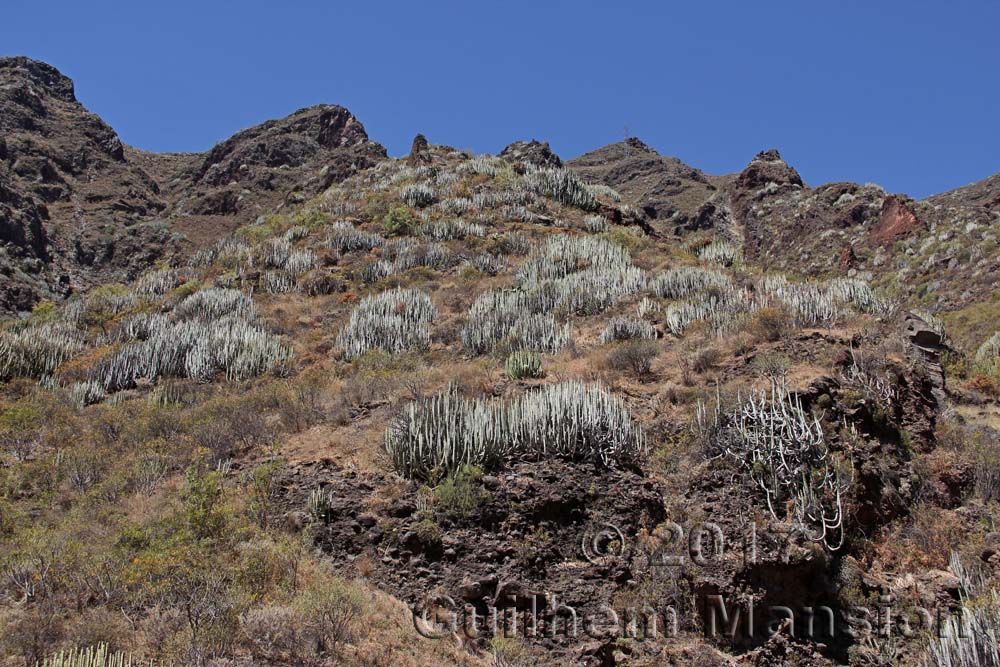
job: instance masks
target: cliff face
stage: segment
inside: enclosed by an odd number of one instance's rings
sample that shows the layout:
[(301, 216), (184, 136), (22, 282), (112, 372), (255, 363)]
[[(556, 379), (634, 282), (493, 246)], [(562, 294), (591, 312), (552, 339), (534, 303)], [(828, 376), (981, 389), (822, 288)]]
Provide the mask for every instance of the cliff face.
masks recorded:
[(0, 312), (27, 311), (42, 298), (60, 298), (98, 283), (131, 279), (157, 259), (177, 255), (229, 232), (279, 205), (286, 196), (308, 196), (385, 156), (385, 149), (369, 140), (361, 123), (344, 107), (319, 105), (242, 131), (203, 154), (153, 154), (127, 147), (109, 125), (83, 107), (75, 97), (73, 82), (52, 66), (22, 57), (0, 59), (0, 276), (4, 288), (0, 294)]

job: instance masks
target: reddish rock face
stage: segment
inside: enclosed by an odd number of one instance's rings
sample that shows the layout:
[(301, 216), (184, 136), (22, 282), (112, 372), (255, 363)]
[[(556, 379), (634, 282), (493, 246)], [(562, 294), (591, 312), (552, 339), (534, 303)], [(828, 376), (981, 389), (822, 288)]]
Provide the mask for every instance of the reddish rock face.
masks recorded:
[(856, 267), (857, 259), (853, 246), (849, 243), (845, 243), (841, 250), (839, 264), (840, 273), (847, 273), (850, 269)]
[(869, 235), (872, 242), (876, 244), (889, 244), (897, 240), (904, 238), (925, 227), (900, 197), (893, 195), (885, 198), (878, 223), (870, 230)]

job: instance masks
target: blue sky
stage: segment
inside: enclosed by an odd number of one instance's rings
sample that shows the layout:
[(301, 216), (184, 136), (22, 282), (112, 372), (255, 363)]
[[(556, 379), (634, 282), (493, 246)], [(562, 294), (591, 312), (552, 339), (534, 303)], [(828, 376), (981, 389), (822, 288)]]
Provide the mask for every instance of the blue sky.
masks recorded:
[(587, 1), (357, 2), (141, 2), (4, 0), (0, 30), (0, 55), (22, 54), (52, 63), (75, 80), (78, 99), (113, 125), (125, 142), (150, 150), (204, 150), (241, 128), (320, 102), (348, 106), (393, 156), (406, 153), (414, 133), (423, 132), (432, 142), (494, 153), (516, 138), (547, 139), (562, 157), (571, 157), (622, 138), (626, 128), (662, 153), (675, 156), (712, 174), (738, 171), (761, 149), (776, 147), (810, 184), (841, 180), (881, 182), (888, 190), (923, 196), (969, 183), (1000, 171), (1000, 86), (996, 85), (1000, 62), (1000, 2), (871, 1), (865, 2), (593, 2)]

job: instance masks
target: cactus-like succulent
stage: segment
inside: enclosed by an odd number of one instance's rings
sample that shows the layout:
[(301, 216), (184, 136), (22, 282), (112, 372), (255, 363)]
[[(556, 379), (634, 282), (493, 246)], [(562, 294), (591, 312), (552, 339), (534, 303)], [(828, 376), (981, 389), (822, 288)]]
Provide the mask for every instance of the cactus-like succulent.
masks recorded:
[(485, 236), (485, 228), (480, 225), (460, 220), (448, 220), (425, 223), (418, 228), (417, 233), (422, 236), (430, 238), (436, 241), (459, 240), (464, 239), (470, 236), (479, 237)]
[(649, 282), (649, 289), (657, 296), (670, 299), (680, 299), (710, 289), (724, 289), (732, 285), (728, 275), (720, 271), (695, 267), (683, 267), (669, 270), (659, 274)]
[(543, 377), (544, 373), (542, 369), (542, 360), (541, 355), (536, 352), (524, 350), (520, 350), (514, 352), (509, 355), (505, 363), (505, 369), (508, 376), (512, 379), (535, 379)]
[(437, 312), (427, 293), (410, 289), (395, 289), (365, 297), (353, 310), (348, 323), (338, 336), (337, 343), (343, 350), (346, 359), (353, 359), (373, 349), (379, 349), (392, 353), (408, 350), (423, 350), (428, 348), (430, 343), (430, 324), (437, 316)]
[(435, 470), (455, 470), (464, 465), (476, 465), (485, 469), (495, 468), (508, 459), (536, 460), (552, 456), (578, 460), (591, 460), (607, 466), (632, 462), (646, 450), (645, 437), (640, 426), (630, 415), (621, 398), (608, 393), (599, 386), (573, 382), (543, 387), (512, 400), (468, 400), (453, 391), (411, 403), (386, 431), (385, 446), (398, 472), (407, 477), (425, 479)]
[(584, 210), (590, 211), (597, 209), (597, 201), (591, 189), (573, 172), (567, 169), (551, 167), (541, 167), (528, 164), (524, 179), (528, 188), (536, 193)]
[(702, 248), (698, 253), (698, 257), (703, 260), (713, 262), (722, 266), (729, 267), (742, 261), (742, 252), (734, 245), (722, 240), (710, 243)]
[[(806, 411), (797, 395), (790, 393), (782, 380), (773, 377), (770, 391), (753, 391), (745, 399), (737, 398), (736, 408), (725, 410), (719, 398), (712, 409), (699, 401), (694, 424), (716, 455), (731, 460), (744, 469), (765, 496), (769, 513), (778, 521), (793, 518), (806, 536), (836, 551), (844, 541), (844, 512), (842, 496), (852, 482), (832, 460), (819, 418)], [(794, 517), (778, 516), (780, 505), (790, 501), (794, 504)]]
[(605, 197), (616, 203), (622, 202), (622, 198), (619, 192), (613, 188), (604, 184), (586, 184), (586, 187), (592, 195)]
[(84, 346), (80, 333), (65, 324), (52, 323), (48, 324), (22, 326), (0, 332), (0, 379), (6, 380), (17, 377), (40, 378), (51, 375), (59, 365), (81, 351)]
[(250, 297), (236, 290), (212, 288), (194, 293), (178, 304), (170, 314), (145, 314), (132, 317), (122, 325), (121, 332), (126, 342), (111, 354), (103, 358), (91, 371), (90, 381), (98, 384), (108, 393), (133, 386), (138, 378), (184, 377), (208, 382), (217, 372), (224, 372), (229, 381), (239, 381), (283, 367), (291, 359), (291, 350), (263, 328), (257, 321), (256, 309)]
[(151, 667), (152, 663), (134, 660), (131, 655), (121, 652), (111, 652), (107, 643), (98, 643), (100, 644), (83, 648), (75, 648), (59, 652), (46, 658), (36, 667), (139, 667), (146, 666)]
[(609, 225), (607, 221), (603, 216), (595, 215), (585, 217), (583, 221), (583, 228), (590, 233), (601, 233), (605, 232), (609, 229)]
[(357, 251), (367, 251), (383, 245), (385, 241), (381, 235), (357, 229), (354, 225), (346, 221), (337, 221), (331, 227), (327, 244), (332, 248), (343, 253)]
[(436, 201), (437, 197), (435, 190), (429, 186), (422, 184), (413, 184), (402, 187), (400, 191), (400, 196), (404, 203), (413, 208), (421, 208), (428, 206)]
[(610, 320), (601, 335), (600, 340), (603, 344), (619, 341), (638, 339), (656, 339), (656, 329), (647, 321), (621, 317), (615, 317)]

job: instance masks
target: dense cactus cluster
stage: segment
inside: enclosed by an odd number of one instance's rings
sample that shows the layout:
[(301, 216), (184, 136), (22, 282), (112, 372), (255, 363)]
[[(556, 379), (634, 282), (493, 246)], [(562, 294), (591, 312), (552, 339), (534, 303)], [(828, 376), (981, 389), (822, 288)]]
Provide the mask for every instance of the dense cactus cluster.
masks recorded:
[(976, 357), (977, 361), (985, 363), (991, 362), (1000, 356), (1000, 331), (997, 331), (979, 346), (976, 353)]
[(591, 189), (571, 171), (567, 169), (529, 165), (524, 177), (525, 184), (529, 189), (537, 194), (552, 198), (565, 204), (589, 211), (597, 209), (597, 201)]
[(600, 338), (601, 342), (606, 344), (611, 342), (638, 339), (656, 339), (656, 329), (647, 321), (639, 319), (620, 317), (615, 317), (609, 321)]
[(888, 313), (892, 307), (889, 301), (881, 297), (864, 281), (853, 279), (838, 279), (828, 282), (812, 282), (792, 283), (782, 274), (771, 274), (758, 281), (757, 291), (766, 297), (775, 299), (791, 308), (798, 324), (805, 326), (832, 325), (841, 317), (843, 307), (850, 306), (861, 312), (876, 314)]
[(675, 335), (681, 335), (695, 321), (705, 321), (714, 332), (720, 335), (732, 333), (744, 320), (744, 316), (761, 308), (761, 302), (747, 290), (730, 287), (726, 288), (710, 290), (695, 298), (668, 304), (664, 311), (664, 322), (668, 330)]
[(18, 326), (0, 332), (0, 379), (7, 380), (17, 377), (41, 378), (51, 375), (59, 365), (81, 351), (84, 346), (79, 332), (69, 326), (58, 323)]
[(532, 253), (518, 271), (518, 283), (522, 289), (533, 292), (539, 304), (538, 312), (550, 312), (557, 309), (580, 314), (595, 314), (601, 312), (621, 298), (644, 288), (646, 281), (643, 272), (632, 264), (627, 250), (600, 237), (558, 235), (549, 238), (546, 243)]
[(645, 437), (639, 425), (631, 416), (621, 398), (608, 393), (598, 385), (568, 382), (544, 387), (511, 400), (465, 399), (453, 391), (410, 403), (386, 431), (385, 445), (397, 471), (406, 477), (425, 479), (438, 470), (453, 470), (467, 464), (491, 469), (510, 459), (536, 460), (552, 456), (593, 461), (607, 466), (634, 462), (645, 450)]
[(473, 202), (469, 198), (463, 197), (449, 197), (438, 202), (437, 208), (445, 214), (457, 216), (464, 215), (470, 211), (473, 207)]
[(698, 257), (703, 260), (708, 261), (727, 267), (729, 267), (742, 261), (742, 252), (734, 245), (725, 241), (713, 241), (699, 250)]
[(352, 359), (374, 349), (395, 353), (407, 350), (423, 350), (428, 348), (430, 343), (430, 324), (437, 316), (437, 310), (426, 293), (410, 289), (394, 289), (365, 297), (354, 309), (348, 323), (338, 336), (337, 343), (343, 350), (345, 358)]
[(603, 216), (595, 215), (591, 216), (586, 216), (583, 221), (583, 228), (590, 233), (604, 233), (609, 229), (609, 225), (607, 221)]
[(486, 175), (493, 178), (497, 177), (500, 173), (511, 173), (511, 168), (509, 164), (501, 158), (485, 155), (487, 156), (477, 156), (465, 161), (458, 167), (458, 172), (466, 174), (477, 174)]
[(170, 268), (166, 268), (148, 272), (142, 275), (135, 283), (132, 290), (137, 295), (148, 298), (161, 296), (178, 286), (181, 282), (181, 276), (177, 270)]
[(266, 331), (258, 321), (253, 301), (244, 294), (233, 289), (211, 288), (193, 294), (177, 305), (170, 314), (158, 313), (137, 315), (125, 321), (121, 328), (127, 341), (100, 361), (91, 371), (90, 381), (96, 383), (107, 393), (131, 387), (140, 378), (152, 380), (162, 377), (184, 377), (206, 382), (222, 371), (230, 381), (242, 380), (283, 367), (291, 358), (291, 350), (274, 336)]
[(586, 187), (592, 195), (597, 196), (604, 197), (616, 203), (623, 201), (619, 192), (611, 187), (604, 184), (586, 184)]
[(559, 324), (551, 313), (544, 312), (544, 304), (539, 303), (534, 293), (518, 290), (490, 290), (480, 295), (473, 304), (462, 332), (463, 345), (472, 354), (484, 354), (492, 351), (502, 344), (510, 350), (527, 350), (552, 353), (564, 348), (571, 341), (571, 329), (569, 324)]
[(468, 223), (460, 219), (444, 220), (424, 223), (416, 230), (419, 235), (438, 241), (460, 240), (470, 237), (485, 237), (486, 231), (483, 226), (473, 223)]
[[(805, 410), (798, 396), (791, 394), (781, 381), (773, 379), (770, 391), (753, 391), (745, 400), (737, 397), (735, 409), (725, 410), (719, 398), (712, 410), (699, 402), (694, 424), (716, 455), (729, 459), (744, 469), (765, 496), (768, 509), (775, 521), (794, 519), (806, 536), (835, 550), (842, 544), (844, 514), (842, 496), (849, 484), (831, 458), (820, 419)], [(794, 517), (779, 516), (778, 511), (787, 500), (794, 503)]]
[(488, 252), (477, 254), (469, 263), (476, 269), (488, 275), (494, 276), (504, 272), (507, 268), (507, 263), (502, 257)]
[(123, 652), (111, 652), (107, 643), (102, 643), (84, 648), (75, 648), (60, 652), (48, 657), (36, 667), (143, 667), (147, 666), (152, 667), (153, 663), (138, 660)]
[(730, 278), (724, 272), (698, 267), (683, 267), (668, 270), (659, 274), (649, 281), (649, 290), (659, 297), (671, 299), (680, 299), (707, 290), (714, 289), (718, 290), (728, 288), (731, 284)]
[(344, 253), (356, 251), (369, 251), (373, 248), (382, 246), (385, 241), (381, 235), (357, 229), (353, 224), (347, 221), (338, 221), (331, 225), (328, 240), (328, 245), (339, 252)]
[(422, 208), (431, 205), (436, 201), (437, 197), (435, 190), (429, 186), (422, 184), (412, 184), (401, 187), (400, 196), (404, 203), (413, 208)]
[(657, 302), (648, 297), (643, 297), (636, 306), (636, 314), (641, 319), (653, 319), (661, 313), (661, 307)]

